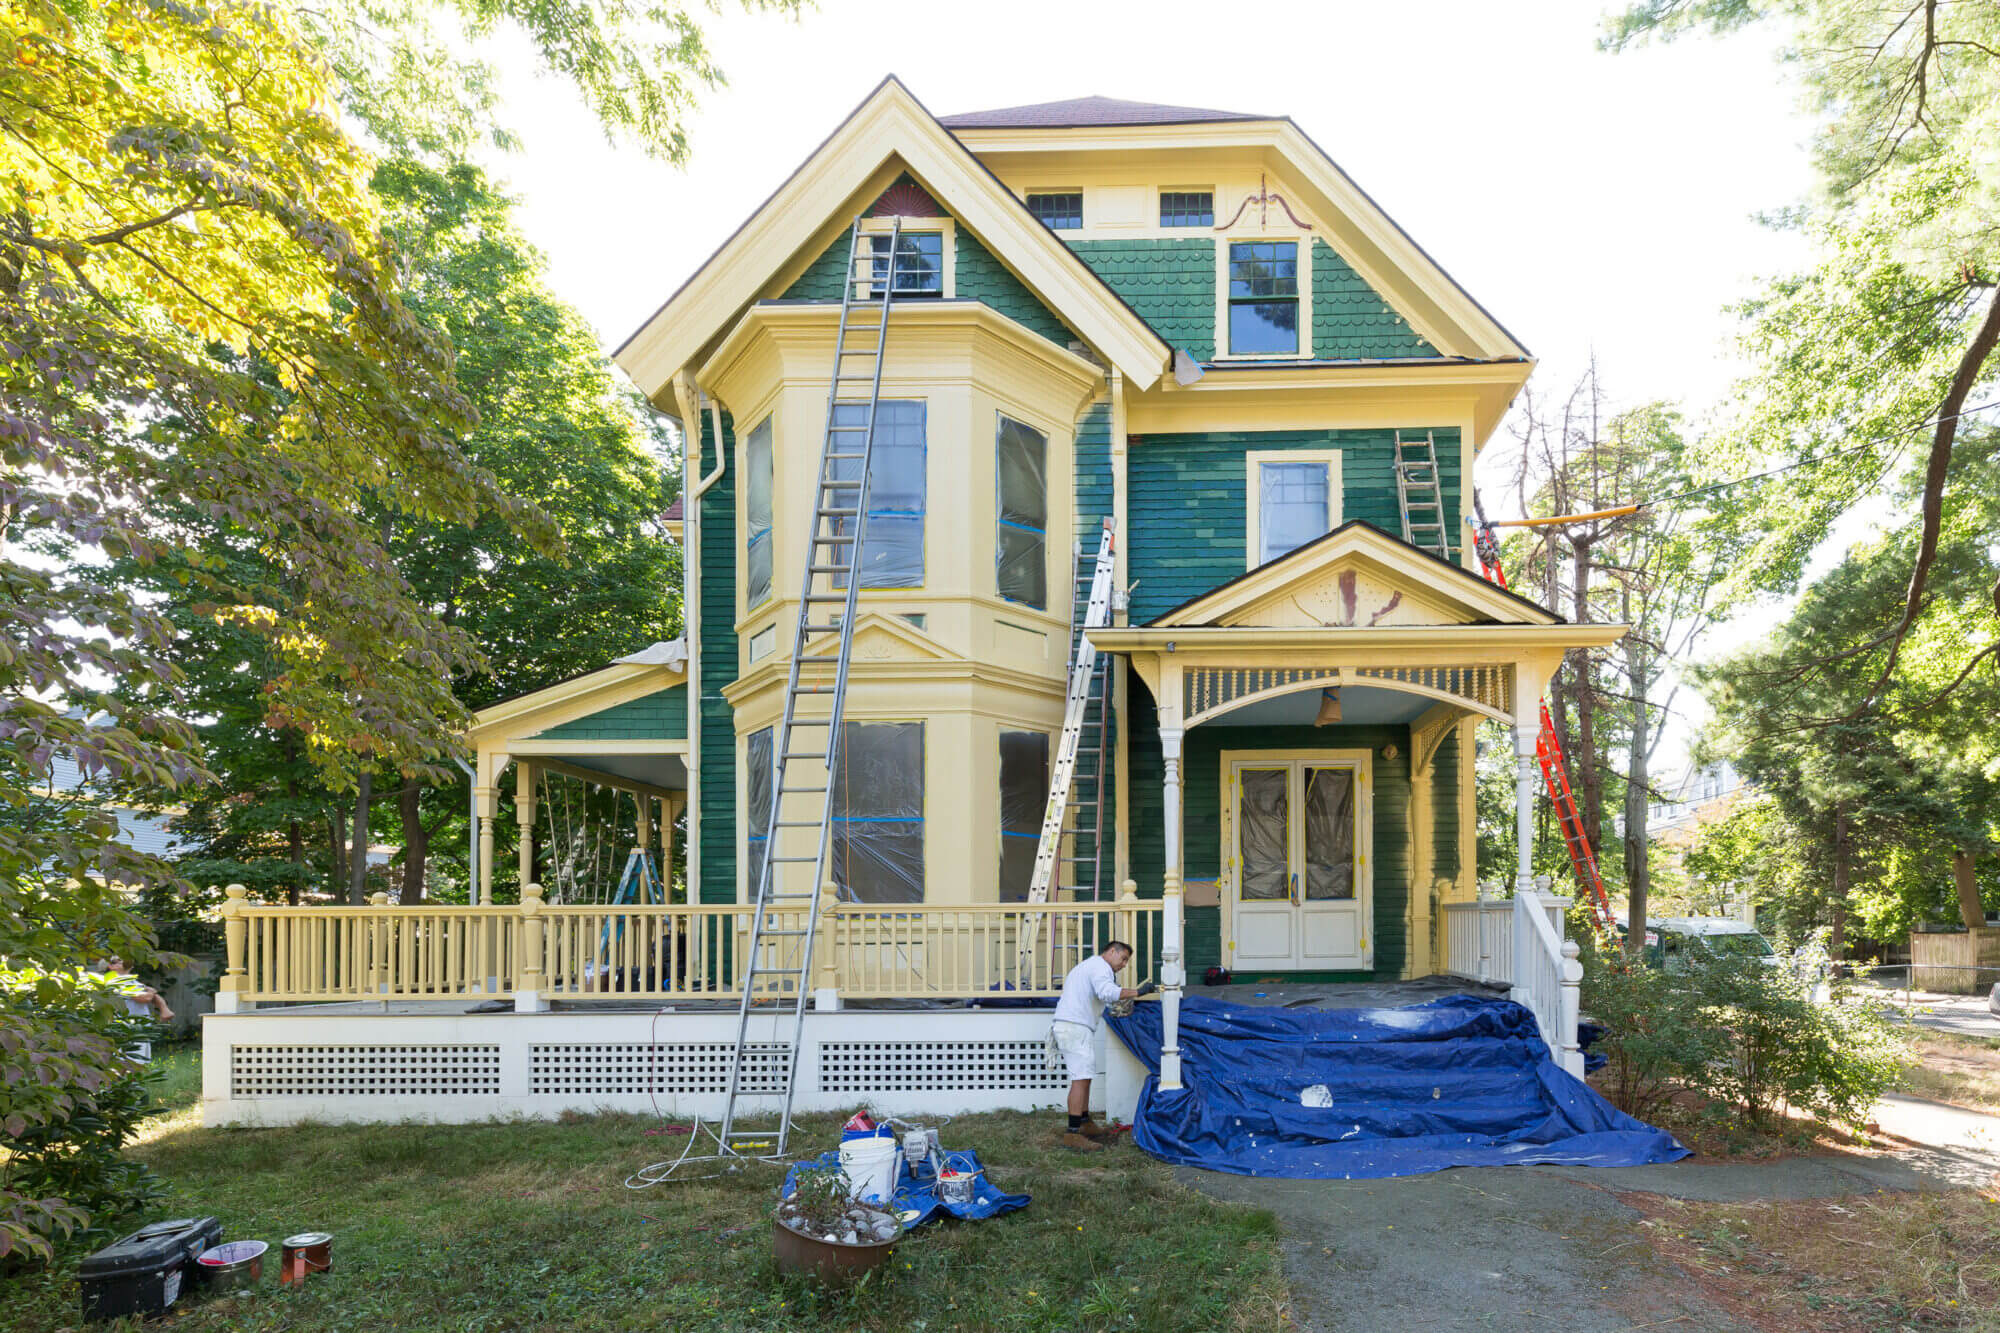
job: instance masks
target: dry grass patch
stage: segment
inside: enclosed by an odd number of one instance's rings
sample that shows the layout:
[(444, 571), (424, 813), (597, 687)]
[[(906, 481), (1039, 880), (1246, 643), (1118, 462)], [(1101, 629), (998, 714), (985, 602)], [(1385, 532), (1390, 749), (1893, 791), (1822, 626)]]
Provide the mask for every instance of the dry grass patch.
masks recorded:
[(1911, 1064), (1899, 1082), (1900, 1089), (1912, 1095), (2000, 1115), (2000, 1039), (1982, 1038), (1921, 1029), (1912, 1039), (1910, 1049)]
[(2000, 1202), (1990, 1195), (1958, 1190), (1946, 1193), (1858, 1195), (1845, 1198), (1720, 1204), (1689, 1203), (1652, 1196), (1625, 1196), (1647, 1215), (1642, 1224), (1659, 1254), (1699, 1281), (1709, 1299), (1764, 1333), (1879, 1333), (1883, 1330), (1938, 1330), (1953, 1333), (2000, 1333)]

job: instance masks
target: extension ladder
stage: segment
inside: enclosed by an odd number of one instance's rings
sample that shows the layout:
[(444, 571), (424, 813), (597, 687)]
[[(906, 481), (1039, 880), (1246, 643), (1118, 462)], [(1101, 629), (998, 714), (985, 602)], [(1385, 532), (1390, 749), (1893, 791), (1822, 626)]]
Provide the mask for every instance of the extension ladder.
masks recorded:
[[(1104, 790), (1108, 752), (1108, 662), (1088, 639), (1086, 631), (1109, 625), (1115, 565), (1115, 529), (1107, 517), (1094, 553), (1076, 542), (1072, 590), (1072, 635), (1065, 709), (1027, 902), (1046, 903), (1052, 887), (1068, 888), (1094, 902), (1101, 898)], [(1026, 989), (1032, 981), (1032, 962), (1038, 933), (1032, 920), (1024, 923), (1017, 984)], [(1072, 854), (1061, 854), (1067, 827)], [(1078, 850), (1088, 839), (1088, 855)], [(1065, 866), (1073, 873), (1066, 876), (1058, 872)]]
[[(1545, 698), (1540, 705), (1536, 753), (1575, 877), (1601, 924), (1609, 930), (1615, 923), (1596, 855), (1585, 828), (1567, 776), (1567, 760)], [(1474, 547), (1484, 577), (1502, 588), (1508, 587), (1500, 556), (1499, 545), (1475, 498)]]
[[(886, 334), (898, 281), (900, 219), (890, 227), (886, 259), (875, 251), (858, 218), (853, 225), (830, 383), (824, 432), (782, 715), (774, 734), (772, 783), (763, 858), (756, 872), (747, 957), (741, 967), (738, 1024), (718, 1141), (723, 1156), (784, 1156), (789, 1140), (822, 878), (826, 871), (866, 520)], [(780, 1025), (789, 1019), (789, 1058), (780, 1070), (768, 1067), (782, 1037), (758, 1045), (759, 1088), (746, 1092), (744, 1080), (751, 1017), (762, 990), (771, 997)], [(782, 1098), (777, 1137), (741, 1135), (734, 1130), (739, 1103), (745, 1096)], [(835, 644), (808, 653), (815, 640), (833, 634)]]
[(1447, 562), (1452, 558), (1433, 431), (1426, 431), (1422, 439), (1406, 439), (1399, 429), (1394, 440), (1394, 462), (1403, 540)]

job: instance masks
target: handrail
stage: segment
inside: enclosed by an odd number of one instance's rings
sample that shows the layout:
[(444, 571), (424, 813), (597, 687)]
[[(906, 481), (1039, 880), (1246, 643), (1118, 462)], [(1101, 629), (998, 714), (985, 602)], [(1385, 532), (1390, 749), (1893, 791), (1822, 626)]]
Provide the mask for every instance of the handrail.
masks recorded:
[(1580, 1079), (1585, 1072), (1578, 1037), (1582, 969), (1577, 943), (1564, 938), (1551, 917), (1550, 908), (1561, 902), (1540, 887), (1520, 893), (1514, 899), (1514, 998), (1533, 1011), (1545, 1042), (1561, 1067)]
[[(219, 1012), (256, 1004), (514, 997), (518, 1007), (538, 1008), (549, 999), (719, 999), (739, 995), (748, 954), (754, 908), (747, 904), (549, 905), (533, 884), (519, 906), (399, 905), (379, 894), (368, 906), (295, 906), (249, 902), (242, 886), (231, 885), (223, 910), (227, 956)], [(1038, 997), (1057, 995), (1069, 968), (1114, 936), (1136, 946), (1123, 984), (1137, 984), (1161, 954), (1165, 903), (1128, 896), (1115, 901), (1026, 903), (829, 903), (822, 907), (813, 986), (835, 997), (860, 999)], [(1022, 937), (1040, 939), (1025, 970), (1019, 958)]]

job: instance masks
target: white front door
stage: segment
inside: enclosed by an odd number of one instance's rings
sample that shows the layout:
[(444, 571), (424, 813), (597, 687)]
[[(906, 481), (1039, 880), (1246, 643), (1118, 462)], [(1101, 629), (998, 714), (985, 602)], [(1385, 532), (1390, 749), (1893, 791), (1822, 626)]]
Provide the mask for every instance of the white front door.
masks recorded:
[(1229, 805), (1225, 836), (1229, 839), (1231, 967), (1307, 970), (1362, 970), (1372, 968), (1372, 868), (1370, 826), (1371, 771), (1368, 751), (1225, 755), (1225, 795)]

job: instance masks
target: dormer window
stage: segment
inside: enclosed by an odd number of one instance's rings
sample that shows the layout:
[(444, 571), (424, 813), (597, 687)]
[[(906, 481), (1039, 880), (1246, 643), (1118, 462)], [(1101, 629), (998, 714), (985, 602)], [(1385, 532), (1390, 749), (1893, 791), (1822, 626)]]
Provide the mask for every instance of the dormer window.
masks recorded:
[(1046, 226), (1054, 230), (1070, 230), (1081, 229), (1083, 225), (1083, 196), (1081, 191), (1028, 193), (1025, 198), (1030, 212)]
[[(895, 287), (895, 296), (899, 299), (943, 296), (944, 290), (943, 233), (903, 231), (898, 239)], [(877, 293), (888, 278), (890, 235), (876, 234), (870, 237), (872, 253), (871, 281)]]
[(1228, 301), (1228, 344), (1231, 355), (1296, 355), (1299, 350), (1299, 298), (1297, 241), (1254, 241), (1229, 244)]

